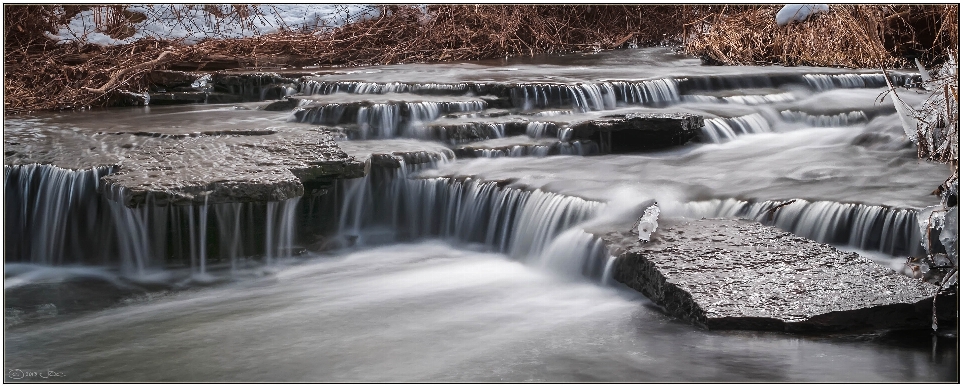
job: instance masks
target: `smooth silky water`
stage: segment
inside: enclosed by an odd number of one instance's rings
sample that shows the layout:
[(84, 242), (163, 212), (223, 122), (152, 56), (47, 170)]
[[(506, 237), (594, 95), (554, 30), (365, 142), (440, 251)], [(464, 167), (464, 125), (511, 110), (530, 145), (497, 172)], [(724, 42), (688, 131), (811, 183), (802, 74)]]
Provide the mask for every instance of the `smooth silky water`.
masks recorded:
[[(7, 310), (4, 369), (57, 372), (63, 381), (609, 381), (621, 382), (698, 381), (868, 382), (957, 380), (956, 340), (935, 340), (927, 332), (821, 335), (702, 330), (667, 316), (639, 293), (610, 282), (611, 259), (591, 233), (629, 226), (653, 199), (661, 205), (661, 218), (740, 217), (762, 219), (766, 209), (792, 199), (768, 223), (869, 257), (896, 270), (903, 257), (916, 252), (915, 211), (938, 201), (928, 193), (949, 175), (946, 167), (917, 160), (890, 103), (876, 101), (882, 90), (858, 75), (830, 80), (829, 75), (874, 72), (802, 67), (711, 67), (660, 48), (489, 62), (324, 69), (311, 90), (329, 102), (347, 90), (344, 101), (359, 100), (365, 91), (386, 102), (405, 88), (388, 82), (500, 82), (595, 83), (560, 90), (570, 96), (556, 107), (557, 87), (534, 88), (511, 95), (530, 109), (527, 120), (559, 123), (612, 113), (678, 111), (702, 114), (707, 121), (700, 142), (665, 151), (623, 155), (594, 155), (595, 149), (550, 155), (536, 148), (565, 138), (542, 123), (529, 125), (525, 136), (495, 135), (474, 145), (500, 148), (473, 152), (476, 158), (454, 159), (451, 143), (423, 138), (419, 122), (377, 121), (372, 140), (342, 140), (344, 150), (364, 161), (372, 153), (426, 151), (431, 161), (339, 183), (328, 196), (342, 248), (291, 256), (294, 207), (325, 204), (306, 199), (263, 205), (223, 204), (175, 210), (135, 211), (101, 200), (99, 210), (115, 214), (117, 224), (70, 237), (53, 225), (33, 225), (40, 247), (18, 250), (18, 260), (5, 259), (5, 289), (86, 277), (122, 285), (160, 283), (169, 290), (131, 298), (111, 308), (18, 321)], [(142, 125), (161, 135), (194, 128), (294, 130), (309, 126), (290, 115), (217, 106), (185, 106), (48, 114), (5, 120), (5, 135), (43, 135), (52, 129), (78, 133), (58, 146), (95, 142), (83, 133), (120, 132)], [(69, 190), (110, 170), (73, 173), (44, 170), (35, 176), (60, 176), (43, 197), (30, 202), (31, 208), (55, 205), (82, 219), (84, 190)], [(191, 224), (182, 243), (190, 259), (173, 268), (150, 259), (160, 236), (148, 224), (175, 220)], [(74, 253), (70, 246), (111, 233), (117, 257)], [(200, 226), (214, 224), (221, 241), (216, 262), (210, 261)], [(690, 86), (683, 77), (728, 79), (724, 87)], [(631, 87), (646, 93), (638, 99), (608, 97)], [(804, 77), (787, 85), (767, 80), (783, 74)], [(918, 104), (925, 94), (901, 92), (907, 103)], [(57, 216), (55, 212), (18, 215), (15, 219)], [(421, 99), (403, 93), (403, 100), (444, 101), (435, 95)], [(261, 222), (258, 236), (241, 227)], [(148, 137), (129, 137), (134, 146), (152, 140)], [(124, 154), (129, 146), (96, 150)], [(265, 256), (250, 259), (249, 250), (266, 250)], [(357, 123), (369, 122), (370, 111), (358, 115)], [(458, 88), (450, 85), (425, 85), (424, 89)], [(433, 112), (421, 119), (447, 119)]]

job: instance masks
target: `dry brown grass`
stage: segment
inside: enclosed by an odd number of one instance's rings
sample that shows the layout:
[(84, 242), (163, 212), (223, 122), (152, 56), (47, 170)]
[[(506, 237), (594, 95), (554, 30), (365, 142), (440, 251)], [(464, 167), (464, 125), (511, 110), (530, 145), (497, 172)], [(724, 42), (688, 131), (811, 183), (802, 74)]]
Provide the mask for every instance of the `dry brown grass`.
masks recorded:
[[(166, 41), (144, 40), (126, 46), (110, 47), (75, 44), (55, 44), (38, 33), (6, 38), (5, 113), (17, 113), (34, 110), (52, 110), (108, 105), (118, 90), (140, 91), (146, 87), (145, 74), (151, 70), (174, 65), (183, 70), (208, 70), (215, 61), (250, 67), (329, 65), (357, 65), (480, 59), (613, 48), (627, 43), (651, 44), (682, 35), (682, 23), (676, 23), (672, 30), (645, 28), (645, 25), (665, 25), (645, 22), (683, 17), (686, 7), (642, 6), (441, 5), (431, 7), (427, 15), (411, 6), (385, 6), (381, 17), (354, 23), (319, 34), (286, 31), (269, 35), (238, 39), (211, 39), (189, 46)], [(54, 6), (40, 7), (7, 6), (7, 12), (26, 14), (43, 30), (54, 32), (53, 23), (71, 15)], [(101, 10), (105, 30), (113, 31), (127, 19), (120, 8), (107, 7)], [(225, 8), (216, 11), (249, 19), (241, 10)], [(7, 17), (5, 29), (18, 28), (14, 18)], [(162, 62), (152, 63), (165, 51), (171, 51)], [(105, 85), (111, 86), (102, 92), (96, 92)]]
[[(382, 16), (319, 33), (302, 33), (283, 28), (281, 33), (238, 39), (210, 39), (191, 46), (176, 42), (145, 39), (131, 45), (108, 47), (78, 44), (55, 44), (38, 31), (55, 31), (54, 27), (82, 9), (69, 6), (5, 6), (5, 42), (4, 113), (65, 109), (110, 105), (119, 90), (138, 92), (147, 88), (146, 73), (155, 69), (207, 70), (232, 66), (253, 67), (327, 65), (360, 65), (469, 60), (608, 49), (632, 43), (642, 46), (665, 43), (684, 44), (687, 51), (728, 64), (773, 63), (859, 67), (896, 66), (905, 64), (899, 49), (909, 46), (930, 47), (931, 58), (940, 55), (939, 47), (956, 43), (956, 24), (928, 23), (932, 16), (956, 18), (956, 6), (911, 7), (877, 6), (840, 6), (828, 15), (818, 15), (807, 23), (777, 29), (773, 19), (775, 7), (751, 6), (525, 5), (431, 5), (427, 14), (412, 6), (384, 6), (381, 11)], [(138, 16), (127, 13), (119, 6), (98, 8), (106, 31), (123, 35)], [(244, 23), (264, 15), (246, 6), (207, 6), (212, 13), (222, 13), (226, 23)], [(911, 28), (914, 43), (906, 44), (883, 40), (907, 30), (897, 22)], [(862, 32), (846, 21), (855, 16), (861, 20)], [(932, 46), (919, 37), (935, 36)], [(930, 25), (940, 29), (929, 33)], [(157, 60), (165, 50), (171, 52)]]
[(807, 22), (778, 27), (773, 19), (780, 6), (755, 6), (741, 11), (715, 14), (707, 29), (690, 37), (685, 47), (687, 52), (724, 65), (769, 64), (828, 66), (858, 68), (902, 67), (914, 64), (905, 56), (919, 56), (924, 64), (941, 63), (946, 59), (946, 49), (957, 47), (957, 5), (840, 5), (831, 7), (830, 13), (813, 15)]

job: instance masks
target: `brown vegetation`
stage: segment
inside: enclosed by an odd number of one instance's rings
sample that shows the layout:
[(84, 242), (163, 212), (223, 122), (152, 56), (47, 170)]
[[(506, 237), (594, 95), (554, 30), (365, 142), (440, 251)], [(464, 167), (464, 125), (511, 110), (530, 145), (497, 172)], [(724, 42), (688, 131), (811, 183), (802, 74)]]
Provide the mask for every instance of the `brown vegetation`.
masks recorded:
[(913, 60), (907, 57), (918, 57), (925, 64), (941, 63), (946, 60), (946, 50), (957, 48), (957, 5), (839, 5), (833, 6), (828, 14), (814, 14), (805, 22), (778, 27), (774, 17), (780, 7), (768, 6), (757, 6), (735, 12), (721, 12), (711, 15), (712, 21), (701, 26), (705, 29), (689, 37), (685, 48), (688, 53), (701, 56), (719, 64), (732, 65), (755, 64), (807, 65), (858, 68), (900, 67), (913, 65)]
[[(5, 113), (65, 109), (108, 105), (119, 90), (140, 91), (148, 86), (147, 73), (153, 69), (214, 70), (235, 67), (390, 64), (394, 63), (469, 60), (608, 49), (627, 45), (684, 44), (687, 52), (724, 64), (771, 63), (857, 67), (900, 66), (907, 64), (902, 55), (908, 50), (918, 51), (927, 63), (942, 61), (943, 47), (957, 47), (957, 32), (956, 19), (956, 6), (837, 6), (828, 15), (818, 15), (805, 23), (777, 29), (773, 16), (778, 8), (772, 6), (502, 5), (431, 5), (426, 14), (412, 6), (384, 6), (381, 16), (317, 34), (292, 31), (241, 39), (209, 39), (194, 45), (146, 39), (128, 45), (109, 47), (75, 43), (57, 44), (40, 32), (51, 32), (82, 9), (75, 6), (31, 6), (5, 5), (4, 32), (5, 73), (4, 77)], [(122, 5), (98, 8), (103, 31), (117, 37), (129, 36), (131, 23), (136, 23), (142, 15), (125, 11)], [(243, 23), (256, 16), (247, 6), (219, 6), (224, 22)]]

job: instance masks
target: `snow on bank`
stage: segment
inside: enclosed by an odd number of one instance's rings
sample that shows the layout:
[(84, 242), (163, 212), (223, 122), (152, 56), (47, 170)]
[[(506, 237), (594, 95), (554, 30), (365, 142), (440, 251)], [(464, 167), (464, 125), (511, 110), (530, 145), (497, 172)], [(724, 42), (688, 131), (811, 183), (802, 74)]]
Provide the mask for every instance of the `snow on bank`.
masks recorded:
[(776, 23), (781, 27), (795, 21), (800, 22), (805, 21), (810, 15), (821, 12), (825, 13), (829, 11), (829, 6), (825, 4), (788, 4), (781, 9), (776, 15)]
[(168, 40), (182, 39), (185, 44), (194, 44), (206, 38), (238, 38), (269, 34), (283, 30), (320, 32), (354, 22), (379, 16), (379, 10), (375, 5), (347, 4), (278, 4), (272, 5), (247, 6), (253, 15), (241, 19), (234, 13), (224, 17), (216, 15), (218, 7), (197, 5), (132, 5), (127, 7), (128, 11), (142, 13), (147, 19), (132, 25), (136, 31), (132, 36), (122, 39), (116, 39), (99, 30), (103, 25), (96, 20), (103, 18), (103, 11), (87, 10), (76, 15), (55, 34), (46, 34), (62, 43), (77, 41), (102, 45), (113, 45), (128, 44), (147, 37)]

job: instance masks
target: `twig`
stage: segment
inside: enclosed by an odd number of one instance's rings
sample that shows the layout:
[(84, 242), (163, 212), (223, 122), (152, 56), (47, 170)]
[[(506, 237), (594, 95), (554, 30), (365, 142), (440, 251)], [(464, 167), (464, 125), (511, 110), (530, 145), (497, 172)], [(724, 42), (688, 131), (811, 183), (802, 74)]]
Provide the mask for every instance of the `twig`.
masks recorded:
[(94, 93), (102, 94), (113, 89), (116, 85), (121, 77), (129, 73), (143, 69), (154, 67), (164, 62), (170, 55), (174, 55), (174, 52), (170, 51), (163, 51), (156, 59), (125, 68), (112, 75), (109, 81), (99, 88), (95, 89), (87, 87), (83, 87), (83, 89)]
[(761, 213), (764, 213), (768, 215), (767, 220), (771, 220), (776, 211), (783, 207), (791, 204), (797, 201), (797, 199), (792, 199), (790, 200), (785, 202), (777, 205), (768, 209)]

